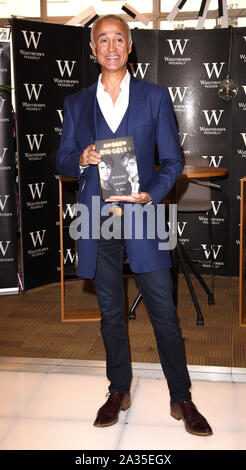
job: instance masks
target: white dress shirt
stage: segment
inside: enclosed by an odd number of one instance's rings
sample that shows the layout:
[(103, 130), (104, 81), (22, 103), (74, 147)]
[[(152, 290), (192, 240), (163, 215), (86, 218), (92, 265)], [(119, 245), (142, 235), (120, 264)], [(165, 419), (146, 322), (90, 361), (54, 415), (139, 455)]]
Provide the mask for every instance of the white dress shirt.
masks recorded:
[[(97, 87), (97, 91), (96, 95), (100, 109), (108, 125), (114, 134), (121, 122), (127, 109), (129, 102), (130, 76), (128, 69), (120, 85), (120, 92), (118, 98), (114, 104), (111, 97), (105, 90), (101, 80), (102, 74), (99, 75)], [(80, 166), (81, 172), (88, 166)]]
[(102, 113), (108, 125), (114, 134), (115, 133), (121, 122), (127, 109), (129, 102), (129, 96), (130, 74), (128, 70), (120, 85), (120, 92), (118, 98), (114, 104), (111, 97), (105, 90), (101, 80), (103, 75), (101, 73), (98, 80), (97, 91), (97, 99)]

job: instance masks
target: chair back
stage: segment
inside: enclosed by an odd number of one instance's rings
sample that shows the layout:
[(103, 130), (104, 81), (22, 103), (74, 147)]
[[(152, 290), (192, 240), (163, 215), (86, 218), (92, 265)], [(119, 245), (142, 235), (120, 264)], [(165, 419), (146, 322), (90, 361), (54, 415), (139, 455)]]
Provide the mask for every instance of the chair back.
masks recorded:
[[(205, 212), (209, 211), (212, 207), (211, 200), (211, 191), (207, 181), (201, 180), (193, 180), (189, 178), (179, 178), (176, 184), (176, 188), (177, 208), (178, 212)], [(208, 166), (208, 160), (201, 157), (186, 157), (184, 161), (185, 165)]]

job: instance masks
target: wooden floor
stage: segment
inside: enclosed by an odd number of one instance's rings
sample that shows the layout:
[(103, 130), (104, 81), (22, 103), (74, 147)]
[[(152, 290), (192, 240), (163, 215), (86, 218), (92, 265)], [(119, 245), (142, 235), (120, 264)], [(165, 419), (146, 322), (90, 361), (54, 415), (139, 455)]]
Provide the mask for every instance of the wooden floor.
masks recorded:
[[(0, 356), (11, 357), (35, 357), (92, 360), (105, 360), (105, 354), (100, 332), (100, 321), (76, 322), (61, 322), (60, 303), (60, 284), (56, 283), (27, 291), (24, 295), (0, 296)], [(179, 275), (179, 292), (177, 314), (184, 341), (187, 361), (188, 365), (203, 365), (233, 367), (246, 367), (246, 327), (240, 327), (238, 319), (238, 278), (217, 277), (215, 284), (215, 305), (209, 306), (205, 293), (198, 284), (194, 281), (205, 322), (204, 326), (196, 326), (196, 313), (182, 275)], [(130, 344), (131, 358), (133, 362), (159, 363), (154, 334), (144, 305), (142, 301), (136, 310), (137, 316), (136, 320), (127, 320), (127, 324)], [(79, 309), (98, 308), (96, 297), (91, 282), (79, 280), (65, 283), (65, 300), (66, 308)], [(129, 278), (127, 285), (127, 298), (130, 305), (138, 293), (134, 278)]]

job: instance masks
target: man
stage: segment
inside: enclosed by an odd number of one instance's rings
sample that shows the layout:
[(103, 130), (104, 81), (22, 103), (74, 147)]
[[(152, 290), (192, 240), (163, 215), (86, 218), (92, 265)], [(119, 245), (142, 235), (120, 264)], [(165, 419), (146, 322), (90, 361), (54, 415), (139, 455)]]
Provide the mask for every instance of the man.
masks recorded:
[[(124, 210), (131, 203), (138, 207), (149, 204), (156, 207), (170, 190), (183, 169), (179, 140), (170, 97), (167, 88), (130, 77), (127, 67), (127, 61), (132, 45), (129, 27), (121, 18), (113, 15), (107, 15), (94, 23), (91, 33), (91, 49), (101, 67), (101, 74), (97, 83), (65, 99), (63, 130), (60, 146), (57, 156), (57, 170), (61, 175), (80, 178), (78, 202), (86, 205), (93, 219), (93, 197), (100, 195), (97, 167), (100, 161), (100, 156), (95, 149), (94, 141), (116, 137), (134, 136), (141, 192), (125, 196), (112, 196), (105, 202), (101, 200), (102, 214), (101, 225), (105, 218), (106, 209), (113, 203), (121, 204)], [(93, 237), (78, 240), (78, 254), (79, 258), (78, 275), (93, 280), (101, 312), (101, 331), (106, 351), (107, 376), (110, 383), (108, 399), (99, 410), (94, 425), (100, 427), (109, 426), (117, 422), (120, 411), (128, 408), (131, 404), (130, 387), (132, 378), (125, 321), (124, 296), (122, 269), (123, 256), (126, 249), (131, 269), (135, 274), (137, 283), (140, 289), (154, 329), (161, 364), (168, 383), (171, 400), (171, 414), (174, 418), (184, 420), (186, 431), (201, 436), (207, 436), (213, 433), (206, 420), (197, 410), (191, 399), (190, 389), (191, 385), (185, 361), (183, 344), (176, 317), (172, 294), (172, 286), (170, 274), (170, 254), (168, 250), (159, 250), (158, 237), (148, 239), (146, 222), (144, 218), (143, 238), (134, 237), (134, 227), (132, 238), (118, 238), (106, 239), (102, 235), (98, 240)], [(156, 171), (154, 152), (156, 143), (159, 151), (160, 169)], [(91, 236), (93, 220), (90, 224), (89, 230)]]
[(127, 184), (125, 188), (125, 194), (138, 193), (139, 193), (139, 180), (137, 164), (136, 158), (129, 153), (122, 157), (121, 162), (122, 166), (123, 165), (127, 172), (129, 177), (128, 180)]
[(104, 158), (106, 157), (101, 157), (101, 160), (98, 165), (99, 169), (101, 186), (102, 194), (103, 199), (105, 199), (110, 196), (110, 195), (115, 194), (113, 186), (111, 180), (111, 175), (112, 169), (114, 166), (114, 162), (112, 158), (110, 157)]

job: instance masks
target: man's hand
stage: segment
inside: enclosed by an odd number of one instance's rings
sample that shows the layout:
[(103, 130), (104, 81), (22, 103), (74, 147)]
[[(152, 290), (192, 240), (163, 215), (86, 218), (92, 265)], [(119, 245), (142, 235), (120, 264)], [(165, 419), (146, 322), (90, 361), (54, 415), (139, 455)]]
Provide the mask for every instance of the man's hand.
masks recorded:
[(110, 198), (106, 199), (105, 202), (123, 202), (136, 203), (145, 204), (151, 202), (152, 200), (149, 194), (145, 192), (140, 192), (142, 193), (132, 193), (131, 195), (127, 196), (110, 196)]
[(96, 148), (95, 144), (91, 144), (86, 148), (80, 156), (79, 164), (82, 166), (93, 165), (97, 165), (101, 160), (100, 154), (96, 152)]

